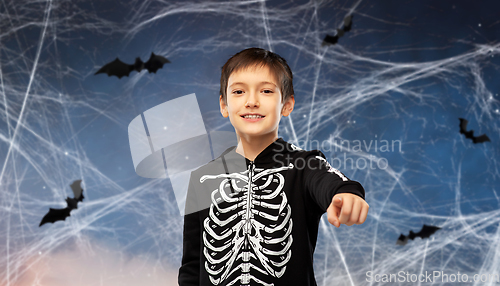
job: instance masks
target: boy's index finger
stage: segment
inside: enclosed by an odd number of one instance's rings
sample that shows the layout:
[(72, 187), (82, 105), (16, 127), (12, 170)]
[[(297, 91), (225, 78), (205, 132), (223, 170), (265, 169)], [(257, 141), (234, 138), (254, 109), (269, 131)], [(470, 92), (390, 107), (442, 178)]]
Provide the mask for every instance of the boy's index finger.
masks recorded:
[(335, 206), (341, 208), (343, 203), (342, 197), (335, 195), (333, 198), (332, 202), (334, 205)]
[(342, 198), (341, 209), (340, 207), (339, 218), (339, 222), (342, 224), (347, 224), (350, 219), (350, 217), (352, 212), (354, 200), (353, 199), (349, 197), (344, 197), (346, 198)]

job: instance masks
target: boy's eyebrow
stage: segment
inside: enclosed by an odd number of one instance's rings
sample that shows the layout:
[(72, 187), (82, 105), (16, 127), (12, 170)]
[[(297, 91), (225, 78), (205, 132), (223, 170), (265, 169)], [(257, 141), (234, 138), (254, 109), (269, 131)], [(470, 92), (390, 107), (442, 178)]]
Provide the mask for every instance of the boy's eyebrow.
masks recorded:
[[(275, 83), (266, 81), (263, 81), (259, 83), (260, 85), (267, 84), (271, 84), (275, 86), (278, 86)], [(233, 83), (227, 87), (230, 87), (234, 85), (238, 85), (239, 84), (244, 85), (246, 86), (247, 84), (243, 82), (237, 82)]]

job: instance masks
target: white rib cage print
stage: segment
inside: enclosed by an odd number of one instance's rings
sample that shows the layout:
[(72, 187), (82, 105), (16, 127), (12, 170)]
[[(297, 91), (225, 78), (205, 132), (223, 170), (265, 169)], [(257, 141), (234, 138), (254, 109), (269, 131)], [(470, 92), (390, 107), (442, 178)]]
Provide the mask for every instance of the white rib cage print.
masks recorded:
[(209, 215), (204, 221), (203, 239), (204, 243), (205, 268), (209, 275), (210, 281), (215, 285), (249, 285), (253, 281), (258, 284), (270, 286), (275, 284), (266, 282), (266, 277), (281, 277), (285, 272), (287, 262), (291, 259), (292, 231), (291, 209), (286, 196), (282, 191), (285, 181), (280, 171), (293, 168), (293, 164), (275, 169), (259, 169), (252, 163), (246, 171), (239, 173), (212, 175), (205, 175), (200, 178), (201, 183), (208, 179), (226, 178), (220, 182), (219, 189), (213, 191), (211, 195), (212, 203), (209, 210)]

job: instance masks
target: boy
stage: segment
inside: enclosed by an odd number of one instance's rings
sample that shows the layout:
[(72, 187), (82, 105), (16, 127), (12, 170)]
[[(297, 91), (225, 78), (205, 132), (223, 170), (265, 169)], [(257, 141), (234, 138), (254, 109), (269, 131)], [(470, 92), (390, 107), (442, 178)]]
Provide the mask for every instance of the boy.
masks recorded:
[(262, 49), (250, 48), (237, 53), (222, 68), (220, 99), (220, 107), (222, 115), (229, 118), (237, 134), (238, 145), (228, 149), (218, 158), (192, 172), (189, 185), (185, 211), (182, 266), (179, 271), (179, 285), (301, 285), (316, 285), (313, 270), (313, 255), (321, 216), (326, 211), (330, 223), (338, 227), (342, 224), (350, 225), (364, 223), (369, 207), (364, 200), (364, 189), (359, 183), (350, 180), (328, 164), (323, 153), (317, 150), (305, 151), (278, 138), (278, 127), (281, 116), (288, 116), (294, 108), (293, 75), (285, 60), (278, 55)]

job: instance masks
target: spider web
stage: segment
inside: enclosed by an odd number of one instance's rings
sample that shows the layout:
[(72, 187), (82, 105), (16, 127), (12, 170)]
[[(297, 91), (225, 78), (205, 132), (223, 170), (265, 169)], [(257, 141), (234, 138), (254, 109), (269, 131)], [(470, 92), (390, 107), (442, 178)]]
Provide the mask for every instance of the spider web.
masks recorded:
[[(71, 1), (67, 0), (35, 1), (4, 0), (0, 4), (0, 247), (0, 285), (145, 285), (164, 285), (166, 281), (174, 286), (182, 252), (182, 222), (169, 179), (144, 179), (135, 174), (127, 138), (127, 126), (139, 113), (171, 99), (195, 92), (208, 130), (232, 130), (229, 121), (220, 116), (218, 102), (220, 67), (233, 54), (252, 45), (275, 51), (286, 59), (293, 71), (296, 106), (290, 117), (281, 120), (279, 136), (303, 149), (322, 149), (332, 166), (365, 187), (370, 210), (366, 223), (360, 226), (335, 228), (322, 219), (315, 257), (315, 274), (319, 285), (339, 285), (380, 284), (376, 281), (367, 282), (368, 274), (421, 274), (430, 273), (479, 275), (500, 275), (499, 182), (499, 100), (498, 67), (500, 50), (496, 1), (481, 5), (459, 1), (454, 4), (421, 1), (395, 5), (345, 1)], [(152, 51), (172, 61), (154, 74), (132, 72), (130, 77), (119, 78), (92, 74), (105, 63), (118, 58), (132, 64), (138, 55), (145, 61)], [(66, 221), (37, 227), (48, 208), (64, 208), (64, 199), (70, 195), (70, 183), (81, 178), (85, 199)], [(403, 247), (395, 243), (401, 233), (418, 232), (424, 224), (442, 227), (428, 239), (417, 238)], [(459, 133), (459, 117), (466, 118), (476, 135), (487, 134), (492, 141), (475, 145)], [(326, 34), (334, 35), (347, 15), (353, 14), (353, 28), (331, 46), (320, 45)], [(444, 285), (448, 282), (438, 278), (432, 285)], [(469, 284), (494, 285), (483, 281)], [(401, 280), (390, 285), (406, 284)]]

